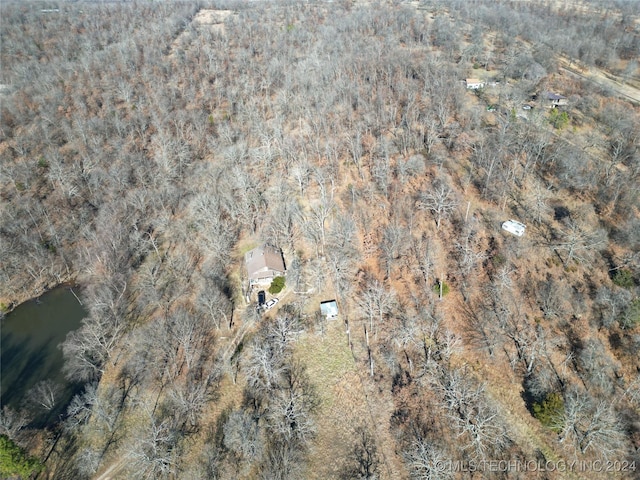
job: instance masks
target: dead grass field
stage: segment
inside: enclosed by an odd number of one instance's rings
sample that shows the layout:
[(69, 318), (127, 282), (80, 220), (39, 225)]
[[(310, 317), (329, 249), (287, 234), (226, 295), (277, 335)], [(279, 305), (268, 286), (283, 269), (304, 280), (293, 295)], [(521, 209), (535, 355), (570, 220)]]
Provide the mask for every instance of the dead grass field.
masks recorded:
[(363, 384), (358, 367), (348, 346), (342, 320), (338, 319), (328, 323), (324, 336), (307, 335), (301, 339), (296, 349), (296, 356), (307, 365), (309, 375), (318, 392), (320, 403), (316, 416), (317, 426), (317, 435), (310, 452), (308, 469), (305, 475), (306, 479), (318, 479), (339, 478), (353, 449), (355, 428), (362, 425), (375, 435), (379, 455), (383, 463), (380, 468), (381, 478), (401, 478), (405, 477), (390, 461), (395, 455), (387, 439), (389, 412), (378, 418), (374, 413), (377, 408), (387, 409), (389, 405), (369, 405), (367, 398), (367, 389)]
[(352, 445), (354, 429), (353, 425), (367, 421), (368, 415), (354, 360), (347, 343), (342, 321), (338, 319), (329, 323), (322, 338), (318, 338), (314, 335), (305, 335), (297, 346), (295, 355), (307, 366), (308, 373), (318, 393), (320, 404), (315, 416), (317, 423), (317, 437), (311, 449), (309, 467), (305, 478), (312, 479), (338, 478), (345, 458)]
[(201, 9), (196, 15), (194, 19), (194, 23), (201, 25), (211, 25), (220, 24), (224, 22), (228, 17), (234, 13), (233, 10), (209, 9)]
[[(235, 12), (231, 10), (205, 9), (201, 9), (194, 17), (191, 24), (197, 31), (202, 31), (203, 29), (207, 29), (216, 34), (223, 36), (226, 34), (224, 21)], [(171, 50), (171, 54), (174, 54), (177, 49), (188, 47), (190, 33), (186, 27), (175, 39), (172, 43)]]

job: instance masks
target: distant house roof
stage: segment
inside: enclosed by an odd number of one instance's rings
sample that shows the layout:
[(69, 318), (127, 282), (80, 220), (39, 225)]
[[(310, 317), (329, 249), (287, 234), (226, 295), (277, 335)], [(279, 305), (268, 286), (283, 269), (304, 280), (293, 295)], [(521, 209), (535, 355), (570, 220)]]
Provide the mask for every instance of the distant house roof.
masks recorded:
[(557, 101), (561, 100), (566, 99), (566, 97), (556, 93), (548, 92), (547, 93), (547, 99), (551, 101)]
[(272, 245), (265, 244), (250, 251), (245, 254), (245, 263), (250, 283), (267, 283), (273, 280), (276, 276), (283, 275), (286, 271), (282, 254), (280, 249)]
[(547, 102), (547, 107), (554, 108), (558, 106), (564, 106), (568, 105), (568, 99), (564, 96), (556, 93), (550, 92), (545, 92), (544, 98), (545, 98)]
[(484, 82), (478, 79), (473, 78), (469, 78), (465, 80), (467, 88), (470, 89), (475, 89), (480, 88), (484, 86)]
[(338, 315), (338, 311), (337, 302), (334, 300), (327, 300), (329, 301), (324, 301), (320, 303), (320, 309), (322, 315), (328, 318), (333, 318)]

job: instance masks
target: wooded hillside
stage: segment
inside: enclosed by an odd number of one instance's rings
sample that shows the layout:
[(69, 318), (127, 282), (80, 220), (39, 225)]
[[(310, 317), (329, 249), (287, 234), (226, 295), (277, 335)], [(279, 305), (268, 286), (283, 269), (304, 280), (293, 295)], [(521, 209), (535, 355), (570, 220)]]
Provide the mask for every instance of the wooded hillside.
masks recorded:
[[(637, 478), (640, 467), (640, 114), (640, 13), (635, 1), (427, 1), (411, 3), (197, 2), (5, 2), (1, 3), (0, 242), (0, 299), (3, 312), (65, 281), (76, 280), (89, 315), (62, 345), (67, 378), (86, 384), (57, 425), (40, 431), (29, 425), (30, 411), (2, 408), (0, 433), (45, 464), (38, 478), (245, 478), (249, 479), (406, 478), (612, 478)], [(266, 297), (279, 300), (272, 309), (256, 308), (257, 288), (249, 289), (244, 254), (265, 243), (282, 249), (287, 275)], [(336, 300), (339, 314), (333, 321), (320, 315), (320, 301)], [(500, 227), (511, 218), (527, 225), (522, 237)], [(556, 109), (549, 102), (549, 92), (564, 100)], [(464, 79), (477, 79), (483, 87), (468, 89)]]

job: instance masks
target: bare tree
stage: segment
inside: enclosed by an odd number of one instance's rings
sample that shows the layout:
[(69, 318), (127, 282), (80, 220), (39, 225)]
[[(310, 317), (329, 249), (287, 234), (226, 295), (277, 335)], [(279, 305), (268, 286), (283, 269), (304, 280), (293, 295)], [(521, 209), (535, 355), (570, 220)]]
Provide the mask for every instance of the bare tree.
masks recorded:
[(434, 182), (432, 189), (421, 194), (418, 204), (419, 208), (430, 210), (435, 217), (437, 229), (439, 229), (443, 218), (447, 218), (455, 209), (459, 203), (455, 197), (455, 191), (445, 182), (441, 180)]
[(310, 225), (318, 236), (319, 244), (317, 247), (317, 254), (323, 255), (326, 242), (326, 235), (327, 221), (333, 213), (335, 207), (334, 196), (334, 189), (333, 180), (329, 181), (330, 185), (325, 184), (326, 180), (322, 172), (317, 172), (317, 180), (320, 191), (320, 198), (312, 204), (309, 213), (309, 217), (311, 221)]
[(168, 407), (173, 409), (173, 412), (181, 431), (188, 432), (196, 431), (200, 425), (202, 413), (208, 403), (212, 399), (213, 393), (213, 388), (219, 375), (217, 372), (213, 372), (209, 375), (205, 375), (203, 379), (195, 375), (190, 375), (184, 383), (174, 383), (170, 385), (168, 392)]
[(406, 183), (409, 179), (417, 176), (423, 173), (425, 169), (425, 159), (423, 155), (419, 154), (417, 155), (413, 155), (405, 160), (401, 159), (398, 160), (396, 166), (396, 175), (402, 184)]
[(577, 357), (577, 363), (581, 376), (592, 393), (601, 392), (603, 397), (614, 393), (616, 384), (616, 377), (620, 367), (611, 357), (600, 340), (596, 339), (587, 339), (584, 344)]
[(269, 404), (267, 412), (268, 428), (270, 433), (277, 436), (284, 443), (289, 443), (295, 445), (305, 446), (315, 436), (316, 430), (315, 423), (312, 419), (310, 406), (307, 401), (307, 392), (298, 385), (294, 385), (289, 388), (282, 390), (276, 390), (275, 395), (269, 400)]
[(569, 294), (564, 283), (555, 281), (551, 278), (546, 279), (548, 280), (539, 283), (536, 289), (538, 299), (538, 303), (543, 313), (544, 317), (550, 319), (564, 316), (568, 312), (568, 307), (566, 300), (569, 296)]
[(529, 192), (527, 205), (531, 208), (526, 210), (538, 224), (541, 224), (543, 220), (549, 216), (552, 211), (548, 203), (550, 196), (550, 188), (544, 188), (539, 183), (535, 183), (533, 187)]
[(453, 478), (453, 473), (442, 467), (449, 459), (445, 452), (435, 444), (425, 439), (420, 438), (414, 441), (408, 451), (404, 451), (411, 478), (422, 480), (447, 480)]
[(450, 372), (443, 369), (437, 384), (442, 391), (445, 410), (459, 434), (466, 436), (466, 444), (465, 449), (478, 458), (486, 458), (490, 453), (499, 454), (510, 443), (506, 430), (499, 417), (496, 408), (487, 399), (484, 393), (485, 384), (477, 384), (462, 370), (456, 369)]
[(487, 256), (486, 252), (482, 250), (478, 237), (478, 232), (470, 229), (461, 241), (456, 241), (455, 246), (459, 257), (458, 264), (461, 272), (465, 277), (469, 277), (477, 269), (479, 265)]
[(262, 395), (267, 395), (275, 389), (279, 382), (283, 373), (286, 368), (283, 362), (281, 350), (272, 348), (269, 344), (262, 342), (255, 344), (247, 360), (247, 364), (245, 372), (248, 380), (248, 384), (250, 388)]
[(597, 289), (595, 301), (600, 308), (602, 326), (607, 328), (611, 327), (614, 323), (618, 321), (621, 316), (631, 302), (632, 296), (628, 291), (622, 288), (611, 288), (606, 286), (602, 286)]
[(569, 220), (566, 226), (561, 233), (561, 240), (553, 245), (556, 250), (564, 251), (567, 254), (563, 260), (565, 264), (569, 264), (573, 260), (588, 261), (593, 252), (605, 246), (607, 241), (607, 236), (605, 231), (601, 229), (592, 229), (573, 220)]
[(78, 432), (82, 427), (87, 425), (93, 420), (95, 429), (104, 432), (104, 441), (108, 443), (112, 441), (117, 427), (117, 423), (123, 407), (122, 396), (122, 391), (112, 385), (107, 387), (101, 391), (96, 383), (92, 383), (87, 385), (82, 393), (75, 396), (67, 408), (67, 418), (65, 422), (66, 429), (71, 432)]
[(197, 298), (196, 303), (200, 310), (207, 314), (213, 324), (219, 330), (223, 324), (229, 326), (232, 307), (230, 300), (221, 289), (221, 286), (215, 278), (207, 277), (200, 293)]
[(348, 460), (348, 464), (344, 473), (344, 477), (350, 479), (354, 479), (373, 480), (379, 478), (381, 462), (377, 450), (375, 439), (365, 426), (359, 426), (355, 432), (355, 441), (353, 445), (351, 454)]
[(564, 406), (564, 413), (559, 420), (560, 439), (574, 448), (576, 453), (584, 454), (590, 451), (604, 459), (616, 458), (626, 451), (628, 447), (624, 433), (624, 428), (620, 422), (610, 402), (603, 400), (597, 401), (588, 394), (577, 390), (570, 390), (565, 397)]
[(394, 262), (401, 257), (405, 255), (408, 245), (409, 232), (395, 221), (383, 229), (382, 241), (380, 247), (384, 261), (385, 267), (385, 279), (388, 279), (391, 275), (391, 269)]
[(357, 232), (356, 224), (350, 216), (343, 215), (339, 215), (332, 224), (328, 236), (328, 246), (327, 259), (334, 282), (334, 287), (338, 295), (342, 297), (348, 294), (352, 287), (352, 277), (355, 272), (356, 262), (360, 257), (360, 253), (356, 246), (358, 240), (356, 236)]
[(539, 329), (532, 326), (528, 322), (517, 310), (511, 308), (503, 303), (494, 304), (494, 313), (503, 335), (511, 341), (515, 350), (515, 355), (511, 360), (512, 368), (519, 364), (524, 371), (525, 375), (529, 375), (533, 372), (544, 353), (545, 345), (543, 339), (539, 334)]
[(259, 470), (259, 480), (295, 480), (304, 476), (304, 455), (297, 444), (272, 440), (269, 445), (269, 449), (263, 461)]
[(176, 431), (172, 427), (169, 419), (161, 420), (150, 414), (146, 425), (142, 428), (137, 429), (135, 442), (130, 447), (128, 456), (132, 461), (127, 465), (130, 472), (138, 478), (168, 478), (176, 472), (178, 455), (177, 444), (179, 438)]
[(225, 447), (231, 451), (237, 459), (239, 466), (239, 474), (243, 475), (247, 473), (249, 468), (256, 462), (260, 461), (264, 453), (264, 440), (261, 436), (261, 432), (256, 418), (243, 411), (234, 411), (229, 416), (223, 428), (224, 437), (223, 442)]
[(31, 388), (28, 394), (29, 397), (34, 404), (43, 409), (49, 411), (55, 407), (58, 401), (62, 389), (60, 385), (50, 380), (44, 380), (39, 382)]
[(312, 174), (312, 168), (310, 164), (306, 158), (303, 157), (292, 167), (291, 172), (294, 179), (295, 179), (301, 195), (305, 195), (306, 190), (311, 180)]
[(21, 433), (27, 426), (31, 420), (27, 415), (25, 411), (17, 411), (6, 405), (4, 405), (0, 411), (0, 433), (7, 436), (14, 441), (18, 441)]
[(429, 238), (424, 234), (422, 238), (414, 242), (413, 250), (413, 254), (416, 260), (412, 263), (416, 271), (416, 275), (419, 279), (423, 287), (425, 292), (431, 292), (437, 276), (443, 273), (437, 269), (437, 262), (441, 257), (440, 253), (441, 251), (439, 243), (436, 238)]
[(379, 281), (375, 279), (368, 281), (361, 295), (358, 300), (358, 305), (361, 311), (369, 321), (369, 332), (377, 332), (377, 328), (374, 328), (374, 319), (376, 324), (382, 324), (386, 316), (391, 312), (395, 302), (395, 296), (393, 292), (385, 288)]

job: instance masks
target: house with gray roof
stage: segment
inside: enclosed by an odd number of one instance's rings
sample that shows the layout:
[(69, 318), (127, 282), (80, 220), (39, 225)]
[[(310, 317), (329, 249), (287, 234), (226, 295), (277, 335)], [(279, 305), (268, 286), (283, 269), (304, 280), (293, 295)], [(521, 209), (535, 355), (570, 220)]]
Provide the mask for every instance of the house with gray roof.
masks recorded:
[(549, 108), (556, 108), (560, 106), (564, 106), (568, 105), (568, 99), (564, 96), (556, 93), (550, 92), (546, 92), (545, 99)]
[(281, 249), (269, 244), (265, 244), (250, 251), (245, 254), (245, 264), (250, 286), (257, 285), (269, 285), (275, 277), (284, 276), (286, 272), (283, 255)]

